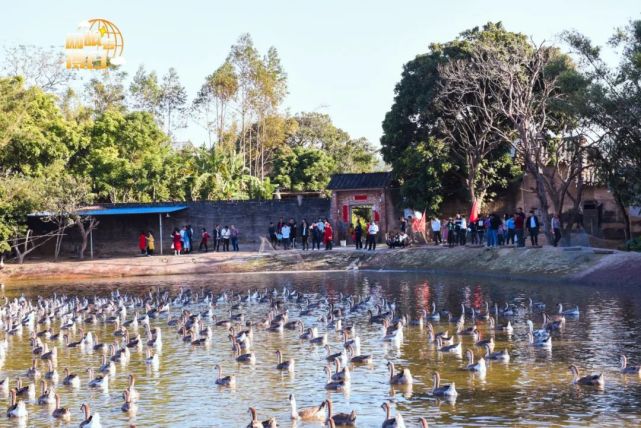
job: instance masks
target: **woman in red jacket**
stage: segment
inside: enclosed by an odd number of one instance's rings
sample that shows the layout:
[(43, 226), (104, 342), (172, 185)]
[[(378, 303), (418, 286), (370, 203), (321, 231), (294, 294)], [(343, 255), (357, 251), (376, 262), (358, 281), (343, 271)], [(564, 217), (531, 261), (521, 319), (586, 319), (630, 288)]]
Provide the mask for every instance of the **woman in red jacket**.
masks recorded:
[(325, 221), (324, 232), (323, 239), (324, 237), (325, 249), (327, 250), (332, 250), (333, 232), (332, 227), (328, 221)]
[(146, 235), (145, 233), (141, 231), (139, 237), (139, 244), (138, 244), (141, 254), (145, 254), (146, 256), (147, 250), (147, 242)]
[(174, 251), (174, 255), (180, 255), (182, 250), (182, 242), (180, 233), (178, 229), (175, 229), (172, 235), (173, 239), (173, 243), (172, 247)]

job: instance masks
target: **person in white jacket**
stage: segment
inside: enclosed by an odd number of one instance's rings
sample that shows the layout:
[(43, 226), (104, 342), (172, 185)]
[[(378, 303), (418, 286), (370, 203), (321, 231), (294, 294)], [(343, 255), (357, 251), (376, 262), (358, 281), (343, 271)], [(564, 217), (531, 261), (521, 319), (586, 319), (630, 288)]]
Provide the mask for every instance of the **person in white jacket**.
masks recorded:
[(379, 228), (375, 221), (372, 221), (369, 226), (368, 229), (367, 234), (368, 232), (367, 238), (368, 244), (367, 242), (368, 251), (372, 249), (372, 251), (376, 249), (376, 238), (379, 231)]

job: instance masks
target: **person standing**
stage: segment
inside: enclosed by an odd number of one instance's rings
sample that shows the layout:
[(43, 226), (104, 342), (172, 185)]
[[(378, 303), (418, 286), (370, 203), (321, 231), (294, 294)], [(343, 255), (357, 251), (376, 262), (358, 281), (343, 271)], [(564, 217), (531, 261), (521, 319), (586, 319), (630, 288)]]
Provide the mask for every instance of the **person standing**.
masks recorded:
[(212, 251), (218, 251), (219, 244), (220, 238), (220, 225), (216, 224), (212, 231)]
[(230, 228), (230, 237), (233, 251), (238, 252), (239, 250), (238, 242), (239, 236), (239, 231), (235, 226), (233, 223)]
[(489, 247), (496, 247), (498, 243), (498, 231), (500, 223), (500, 219), (495, 213), (491, 213), (489, 217), (489, 221), (487, 245)]
[(184, 226), (182, 227), (181, 227), (179, 231), (181, 243), (181, 254), (186, 254), (186, 248), (185, 244), (186, 240), (186, 227)]
[(222, 251), (226, 252), (229, 251), (230, 235), (230, 231), (229, 227), (226, 225), (221, 229), (221, 233), (223, 249)]
[(450, 247), (454, 246), (456, 239), (456, 225), (453, 218), (451, 216), (448, 220), (447, 227), (448, 234), (447, 238), (448, 246)]
[(510, 216), (506, 213), (505, 212), (502, 221), (502, 230), (503, 232), (502, 245), (507, 245), (508, 238), (509, 234), (508, 227), (507, 223), (510, 218)]
[(400, 224), (399, 226), (400, 232), (407, 234), (407, 221), (402, 215), (400, 219)]
[(300, 226), (300, 231), (302, 250), (309, 250), (309, 246), (308, 242), (310, 230), (309, 231), (309, 226), (306, 220), (307, 219), (303, 219)]
[(359, 218), (354, 229), (354, 234), (355, 248), (358, 249), (362, 249), (363, 247), (362, 241), (363, 227), (360, 218)]
[(192, 246), (193, 240), (193, 229), (191, 225), (186, 225), (186, 234), (189, 244), (187, 253), (191, 253), (193, 245)]
[(523, 212), (523, 208), (519, 207), (516, 214), (515, 223), (515, 231), (517, 243), (517, 247), (525, 247), (525, 237), (524, 233), (525, 219), (525, 215)]
[(204, 247), (206, 253), (207, 251), (208, 253), (208, 243), (210, 236), (206, 229), (207, 228), (202, 228), (201, 233), (201, 240), (199, 246), (199, 251), (202, 251)]
[(478, 220), (477, 218), (476, 225), (477, 241), (478, 245), (483, 245), (485, 230), (485, 226), (484, 215), (480, 214)]
[(310, 227), (311, 227), (312, 245), (312, 250), (316, 249), (320, 249), (320, 233), (316, 223), (312, 223)]
[(271, 245), (273, 249), (276, 249), (277, 244), (278, 240), (277, 239), (277, 235), (276, 231), (277, 231), (276, 227), (273, 222), (270, 222), (268, 230), (268, 234), (270, 242)]
[(506, 221), (507, 234), (506, 245), (515, 244), (515, 221), (516, 215), (511, 216), (513, 217), (508, 217)]
[(178, 228), (175, 228), (173, 233), (172, 236), (173, 241), (172, 243), (172, 247), (174, 251), (174, 255), (177, 256), (181, 254), (182, 248), (182, 241), (181, 234)]
[(532, 247), (533, 246), (538, 246), (539, 221), (538, 218), (534, 212), (534, 210), (530, 210), (530, 214), (527, 220), (526, 226), (528, 230), (530, 237)]
[(441, 223), (437, 216), (435, 217), (431, 220), (432, 238), (434, 242), (434, 245), (438, 245), (441, 244), (442, 240), (441, 235)]
[(459, 238), (459, 244), (464, 246), (465, 244), (466, 246), (467, 235), (468, 231), (466, 218), (463, 214), (461, 217), (461, 234)]
[(145, 255), (147, 252), (147, 237), (144, 231), (141, 231), (139, 235), (139, 240), (138, 245), (140, 252), (140, 254)]
[(368, 244), (368, 251), (370, 250), (375, 251), (376, 247), (376, 241), (377, 235), (379, 231), (379, 227), (378, 226), (374, 220), (372, 220), (368, 228), (368, 234), (367, 238)]
[(461, 217), (460, 213), (457, 213), (454, 220), (454, 241), (455, 245), (459, 245), (461, 232)]
[(554, 237), (554, 241), (553, 243), (554, 247), (557, 247), (559, 242), (561, 238), (561, 224), (559, 216), (556, 212), (552, 217), (551, 222), (551, 227), (553, 231)]
[(290, 238), (291, 248), (294, 249), (296, 248), (297, 228), (296, 222), (295, 219), (291, 218), (289, 222), (290, 230)]
[(190, 239), (188, 233), (188, 225), (184, 225), (181, 231), (182, 245), (183, 254), (188, 254), (190, 251), (191, 244)]
[(333, 245), (333, 230), (330, 223), (326, 219), (324, 223), (324, 229), (323, 234), (325, 246), (325, 250), (331, 250)]
[(285, 222), (281, 228), (281, 231), (283, 247), (284, 250), (288, 250), (291, 240), (290, 242), (290, 237), (291, 231), (290, 226), (286, 223)]
[(471, 242), (472, 245), (476, 245), (479, 244), (478, 239), (477, 227), (478, 223), (477, 221), (471, 221), (469, 225)]
[(146, 255), (151, 257), (154, 253), (155, 249), (155, 240), (153, 235), (151, 231), (148, 231), (148, 232), (146, 236)]

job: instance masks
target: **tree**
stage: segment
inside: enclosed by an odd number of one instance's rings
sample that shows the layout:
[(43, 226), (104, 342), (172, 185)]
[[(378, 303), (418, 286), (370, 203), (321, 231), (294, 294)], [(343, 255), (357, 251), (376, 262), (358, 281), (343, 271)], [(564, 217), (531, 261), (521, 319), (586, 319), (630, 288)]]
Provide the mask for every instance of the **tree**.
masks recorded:
[(0, 253), (4, 256), (5, 252), (15, 252), (20, 263), (24, 261), (25, 256), (54, 237), (53, 233), (40, 236), (34, 236), (27, 226), (27, 214), (43, 210), (44, 206), (43, 202), (46, 194), (46, 179), (42, 177), (26, 177), (15, 174), (2, 176), (0, 180)]
[(293, 117), (298, 126), (287, 138), (287, 144), (291, 147), (315, 148), (324, 151), (335, 160), (335, 172), (368, 172), (372, 170), (376, 161), (375, 151), (371, 144), (364, 138), (352, 139), (348, 133), (334, 125), (329, 115), (315, 112), (302, 112)]
[[(523, 43), (525, 36), (506, 31), (501, 23), (490, 22), (481, 28), (476, 27), (463, 32), (455, 40), (445, 43), (430, 45), (427, 53), (419, 55), (404, 65), (401, 79), (395, 88), (394, 102), (389, 112), (385, 115), (381, 140), (381, 153), (385, 161), (391, 165), (396, 178), (401, 184), (401, 191), (405, 196), (405, 203), (409, 206), (419, 207), (426, 206), (436, 211), (443, 197), (456, 195), (461, 187), (459, 175), (467, 176), (467, 168), (461, 158), (452, 153), (442, 141), (446, 136), (441, 125), (440, 119), (443, 115), (436, 101), (442, 83), (439, 68), (451, 61), (470, 59), (471, 50), (475, 44), (488, 44), (504, 48), (513, 44)], [(429, 159), (432, 165), (416, 164), (422, 159)], [(420, 182), (419, 177), (427, 179), (424, 185)]]
[(125, 114), (111, 110), (97, 118), (88, 132), (91, 141), (77, 167), (79, 174), (91, 176), (93, 192), (103, 200), (111, 202), (127, 202), (132, 201), (145, 202), (171, 199), (173, 195), (170, 191), (170, 175), (164, 167), (173, 155), (168, 139), (150, 114), (145, 112), (133, 112)]
[[(394, 178), (401, 184), (401, 197), (406, 206), (426, 210), (427, 214), (436, 214), (445, 197), (444, 191), (443, 178), (453, 167), (446, 154), (447, 148), (443, 141), (429, 137), (433, 140), (426, 143), (419, 142), (416, 147), (407, 147), (395, 164)], [(401, 171), (400, 175), (397, 171)]]
[(125, 107), (126, 94), (124, 86), (124, 81), (127, 73), (119, 71), (115, 68), (103, 70), (99, 77), (92, 78), (85, 86), (85, 92), (88, 104), (92, 106), (92, 108), (97, 116), (111, 110), (125, 111)]
[[(570, 187), (579, 177), (585, 167), (584, 160), (588, 147), (580, 135), (573, 135), (573, 117), (565, 115), (562, 108), (568, 95), (563, 89), (562, 81), (572, 70), (565, 57), (555, 48), (542, 45), (530, 47), (516, 44), (507, 55), (490, 45), (481, 45), (482, 51), (476, 64), (480, 73), (485, 75), (490, 83), (488, 93), (493, 102), (493, 108), (509, 123), (510, 127), (492, 126), (493, 131), (506, 143), (512, 144), (527, 173), (531, 174), (535, 181), (535, 193), (538, 199), (541, 218), (546, 234), (551, 238), (549, 209), (552, 204), (558, 214), (562, 213), (565, 199), (569, 194)], [(581, 192), (577, 192), (575, 197), (580, 205)]]
[(27, 86), (32, 87), (37, 87), (46, 92), (58, 93), (65, 89), (77, 76), (77, 73), (64, 67), (65, 61), (65, 55), (58, 47), (52, 46), (48, 48), (26, 45), (19, 45), (14, 47), (5, 47), (4, 50), (3, 60), (0, 64), (0, 73), (13, 77), (22, 76)]
[(74, 221), (79, 230), (82, 239), (81, 246), (79, 250), (79, 258), (84, 260), (84, 254), (86, 250), (88, 243), (89, 235), (97, 228), (100, 223), (95, 217), (90, 216), (86, 216), (76, 215)]
[(237, 109), (240, 115), (241, 125), (239, 143), (239, 149), (243, 157), (243, 161), (249, 166), (249, 172), (251, 176), (251, 134), (249, 135), (250, 145), (247, 144), (247, 131), (248, 127), (252, 121), (254, 99), (256, 92), (256, 76), (258, 75), (257, 68), (260, 62), (260, 57), (258, 51), (254, 46), (253, 41), (250, 35), (246, 33), (240, 36), (236, 43), (232, 46), (227, 62), (231, 63), (234, 67), (238, 83), (238, 104)]
[(133, 99), (133, 108), (139, 110), (149, 112), (161, 123), (160, 110), (160, 106), (162, 90), (158, 82), (157, 74), (153, 71), (147, 74), (145, 67), (141, 65), (134, 76), (130, 85), (129, 90)]
[[(43, 204), (44, 209), (47, 214), (41, 218), (43, 222), (50, 223), (56, 226), (55, 235), (54, 260), (58, 260), (66, 230), (75, 225), (81, 224), (80, 229), (84, 232), (84, 219), (80, 218), (78, 210), (92, 202), (94, 198), (89, 181), (83, 178), (79, 178), (61, 171), (56, 178), (47, 180), (46, 192)], [(86, 249), (86, 236), (83, 236), (83, 242)]]
[(598, 176), (608, 186), (624, 218), (626, 239), (631, 239), (631, 226), (627, 208), (632, 205), (641, 203), (641, 112), (639, 108), (641, 101), (641, 20), (634, 20), (627, 27), (618, 30), (609, 42), (611, 48), (620, 48), (621, 57), (616, 68), (609, 67), (601, 58), (601, 47), (596, 46), (585, 36), (576, 32), (565, 32), (563, 38), (570, 46), (582, 65), (584, 78), (591, 83), (583, 96), (576, 104), (578, 112), (586, 122), (597, 150), (592, 152)]
[[(215, 72), (205, 78), (205, 82), (202, 86), (193, 102), (193, 109), (204, 116), (205, 123), (205, 127), (208, 133), (209, 145), (211, 149), (212, 145), (212, 132), (215, 132), (216, 136), (217, 142), (222, 142), (224, 138), (229, 103), (233, 101), (236, 96), (238, 89), (238, 80), (233, 66), (229, 61), (225, 61)], [(210, 118), (212, 111), (215, 115), (215, 121), (212, 122)]]
[(327, 153), (321, 150), (313, 148), (296, 147), (292, 149), (288, 147), (284, 147), (278, 151), (275, 157), (272, 175), (274, 182), (283, 188), (296, 191), (323, 191), (329, 182), (331, 174), (335, 166), (334, 161)]
[(175, 123), (172, 124), (172, 116), (175, 112), (180, 114), (184, 111), (184, 107), (187, 101), (187, 96), (185, 88), (181, 83), (177, 72), (172, 66), (163, 77), (162, 82), (160, 87), (159, 102), (158, 106), (164, 114), (163, 122), (166, 128), (166, 133), (171, 136), (172, 134), (172, 130), (177, 127)]
[(485, 74), (482, 65), (486, 49), (480, 48), (476, 42), (471, 49), (468, 57), (464, 59), (452, 60), (438, 67), (440, 77), (438, 93), (435, 99), (435, 106), (441, 114), (439, 124), (450, 153), (462, 165), (463, 179), (469, 194), (469, 200), (482, 206), (491, 187), (498, 184), (505, 188), (511, 175), (504, 172), (513, 165), (512, 158), (508, 155), (509, 144), (494, 131), (495, 128), (508, 128), (509, 133), (509, 125), (499, 111), (493, 104), (490, 76)]

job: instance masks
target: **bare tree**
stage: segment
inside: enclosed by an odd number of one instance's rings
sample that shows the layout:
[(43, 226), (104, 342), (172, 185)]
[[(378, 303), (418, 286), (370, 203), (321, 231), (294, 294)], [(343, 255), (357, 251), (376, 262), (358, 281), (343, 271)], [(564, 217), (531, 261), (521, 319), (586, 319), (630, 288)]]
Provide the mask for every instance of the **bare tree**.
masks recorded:
[(13, 239), (9, 240), (12, 250), (16, 253), (16, 257), (19, 264), (23, 264), (24, 260), (27, 255), (57, 236), (57, 232), (52, 232), (42, 235), (33, 235), (32, 230), (29, 228), (23, 236), (17, 234)]
[[(534, 191), (538, 199), (541, 219), (546, 235), (550, 238), (550, 206), (561, 214), (565, 198), (569, 195), (570, 187), (575, 185), (586, 165), (584, 161), (588, 146), (580, 136), (573, 135), (566, 129), (554, 108), (564, 103), (566, 94), (561, 90), (558, 70), (550, 66), (558, 61), (560, 55), (557, 49), (543, 45), (535, 46), (512, 46), (508, 56), (490, 46), (485, 45), (480, 48), (483, 61), (478, 64), (479, 72), (487, 74), (489, 96), (493, 101), (492, 106), (510, 122), (511, 127), (493, 126), (493, 130), (504, 140), (512, 144), (526, 171), (534, 177), (535, 185)], [(581, 191), (574, 192), (575, 204), (580, 207)]]
[(29, 45), (20, 45), (4, 48), (4, 59), (0, 65), (0, 72), (13, 76), (23, 75), (28, 86), (37, 86), (48, 92), (58, 92), (66, 88), (70, 82), (75, 79), (77, 75), (73, 70), (69, 70), (65, 68), (65, 55), (56, 47), (52, 46), (47, 48)]
[(77, 212), (79, 208), (90, 203), (93, 198), (89, 182), (83, 179), (71, 176), (62, 176), (52, 187), (46, 196), (45, 205), (48, 215), (42, 218), (43, 222), (48, 222), (54, 224), (56, 228), (56, 238), (54, 254), (54, 259), (58, 260), (65, 232), (68, 228), (78, 224), (76, 219), (79, 215)]
[(501, 178), (497, 172), (500, 167), (497, 163), (500, 159), (493, 159), (501, 148), (506, 149), (506, 142), (495, 130), (506, 127), (506, 121), (501, 111), (494, 106), (491, 76), (485, 73), (485, 48), (473, 49), (468, 59), (452, 61), (439, 67), (440, 84), (435, 104), (441, 114), (439, 121), (439, 129), (443, 132), (451, 154), (465, 166), (464, 181), (469, 193), (470, 200), (482, 206), (489, 187)]
[(89, 236), (93, 230), (95, 230), (100, 223), (94, 216), (89, 216), (75, 215), (75, 223), (78, 228), (81, 234), (82, 241), (79, 253), (79, 258), (84, 260), (84, 253), (86, 249), (88, 244), (88, 240)]

